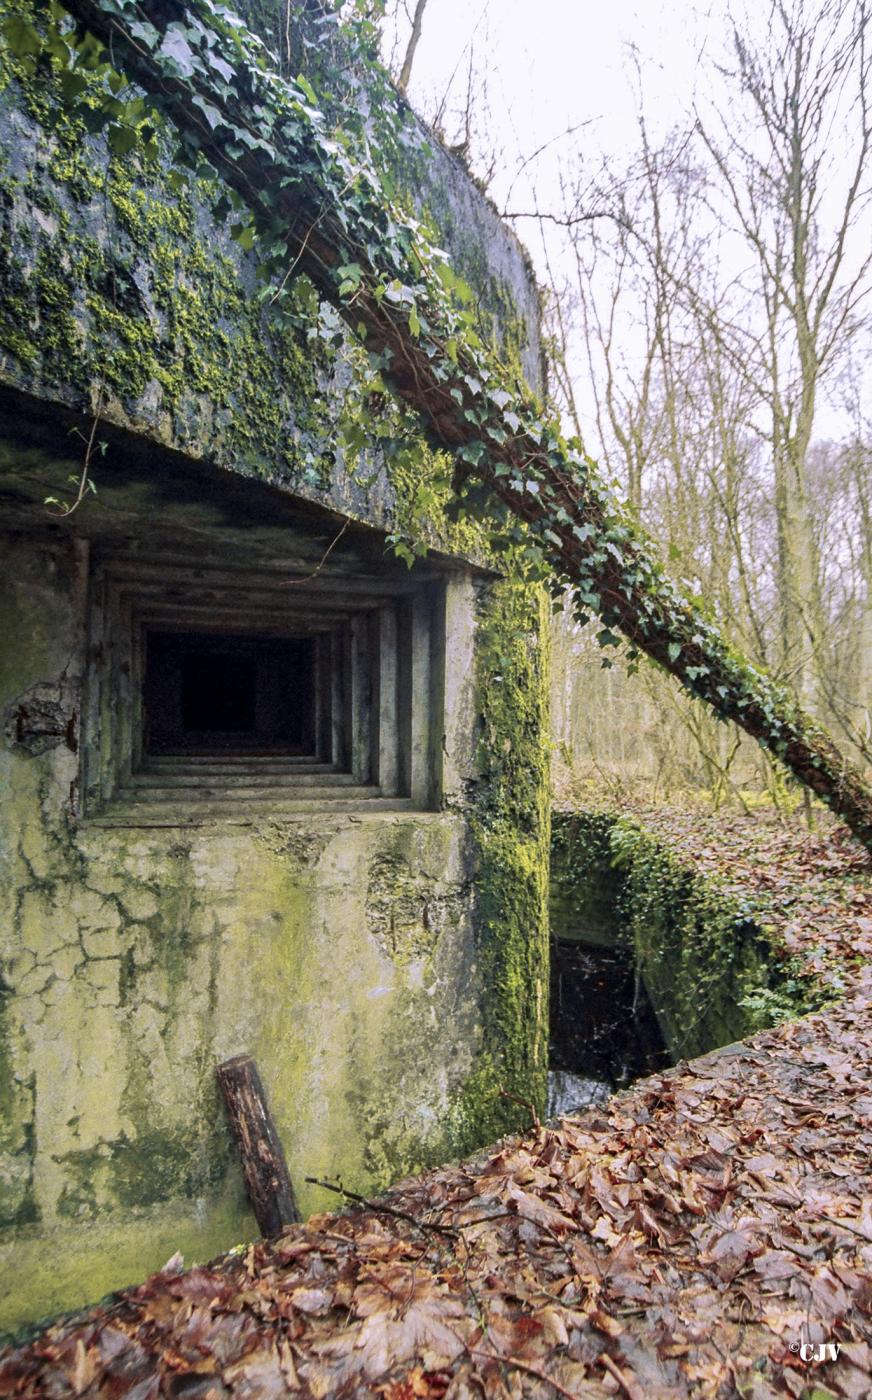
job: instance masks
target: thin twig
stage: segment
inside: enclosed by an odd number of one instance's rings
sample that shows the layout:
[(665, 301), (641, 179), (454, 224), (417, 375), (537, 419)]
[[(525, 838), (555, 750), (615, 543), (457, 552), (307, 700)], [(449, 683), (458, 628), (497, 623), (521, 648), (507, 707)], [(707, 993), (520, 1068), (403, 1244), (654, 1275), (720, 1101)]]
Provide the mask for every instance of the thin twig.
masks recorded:
[(385, 1214), (404, 1221), (419, 1229), (444, 1235), (456, 1240), (459, 1232), (456, 1228), (423, 1221), (411, 1213), (367, 1198), (338, 1184), (306, 1176), (305, 1182), (333, 1192), (376, 1213)]
[[(76, 495), (71, 505), (58, 501), (59, 509), (48, 509), (47, 513), (54, 518), (67, 518), (75, 512), (82, 503), (89, 488), (94, 489), (90, 479), (90, 468), (95, 448), (96, 434), (101, 421), (104, 391), (104, 381), (100, 382), (93, 420), (87, 438), (77, 427), (71, 431), (85, 443), (85, 452)], [(55, 503), (53, 498), (49, 498), (47, 505)]]
[(299, 586), (312, 580), (321, 572), (329, 556), (350, 525), (350, 519), (346, 518), (337, 534), (328, 545), (320, 561), (312, 572), (300, 578), (282, 581), (278, 586), (283, 587)]
[(478, 1356), (495, 1363), (509, 1366), (524, 1372), (549, 1385), (559, 1394), (570, 1400), (577, 1400), (577, 1394), (569, 1391), (555, 1379), (540, 1369), (514, 1356), (502, 1357), (492, 1353), (471, 1347), (467, 1347), (468, 1352), (474, 1356)]
[(527, 1109), (531, 1116), (532, 1124), (533, 1129), (537, 1132), (541, 1129), (541, 1122), (534, 1104), (531, 1101), (523, 1099), (504, 1089), (499, 1089), (499, 1096)]
[(598, 1358), (599, 1363), (608, 1371), (630, 1398), (630, 1400), (638, 1400), (642, 1393), (641, 1389), (635, 1382), (634, 1378), (628, 1378), (622, 1370), (607, 1353), (602, 1352)]

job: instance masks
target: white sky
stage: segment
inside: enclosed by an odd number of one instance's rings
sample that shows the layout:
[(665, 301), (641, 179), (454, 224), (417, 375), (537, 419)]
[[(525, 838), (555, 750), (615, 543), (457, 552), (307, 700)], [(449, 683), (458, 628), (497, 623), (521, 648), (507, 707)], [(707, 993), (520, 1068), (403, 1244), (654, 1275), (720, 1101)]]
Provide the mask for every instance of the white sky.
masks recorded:
[[(426, 115), (430, 115), (449, 86), (455, 110), (464, 105), (470, 49), (486, 84), (487, 130), (478, 133), (474, 161), (494, 149), (504, 157), (489, 190), (501, 208), (520, 162), (568, 128), (588, 122), (578, 133), (554, 144), (530, 169), (542, 200), (547, 199), (559, 165), (573, 166), (577, 152), (618, 155), (635, 145), (637, 104), (631, 46), (637, 46), (645, 69), (645, 106), (653, 137), (688, 115), (693, 105), (698, 57), (703, 46), (721, 42), (727, 0), (713, 0), (699, 11), (687, 0), (510, 0), (429, 0), (412, 76), (409, 98)], [(532, 191), (523, 174), (512, 192), (512, 208), (520, 207)], [(399, 33), (402, 40), (409, 31), (401, 16)], [(458, 131), (448, 122), (446, 135), (453, 140)]]

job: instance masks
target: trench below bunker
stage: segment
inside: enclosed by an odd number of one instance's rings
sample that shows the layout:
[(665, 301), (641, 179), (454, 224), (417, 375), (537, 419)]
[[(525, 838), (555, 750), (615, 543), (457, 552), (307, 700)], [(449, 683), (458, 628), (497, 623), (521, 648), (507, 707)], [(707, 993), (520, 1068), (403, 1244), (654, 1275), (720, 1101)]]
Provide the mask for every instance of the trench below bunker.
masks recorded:
[(550, 986), (549, 1115), (572, 1112), (603, 1099), (614, 1090), (623, 1087), (640, 1077), (672, 1063), (639, 969), (630, 950), (572, 937), (573, 928), (562, 928), (558, 937), (552, 929)]
[(555, 812), (552, 823), (550, 898), (551, 953), (549, 1113), (571, 1113), (642, 1076), (739, 1040), (771, 1022), (759, 1019), (758, 1003), (777, 988), (781, 974), (768, 937), (748, 909), (671, 851), (660, 838), (632, 820), (603, 812)]
[(631, 939), (627, 939), (619, 899), (619, 879), (598, 842), (589, 840), (581, 818), (554, 813), (551, 857), (550, 896), (551, 961), (550, 970), (548, 1115), (573, 1113), (607, 1098), (611, 1092), (673, 1062), (649, 996), (641, 966)]

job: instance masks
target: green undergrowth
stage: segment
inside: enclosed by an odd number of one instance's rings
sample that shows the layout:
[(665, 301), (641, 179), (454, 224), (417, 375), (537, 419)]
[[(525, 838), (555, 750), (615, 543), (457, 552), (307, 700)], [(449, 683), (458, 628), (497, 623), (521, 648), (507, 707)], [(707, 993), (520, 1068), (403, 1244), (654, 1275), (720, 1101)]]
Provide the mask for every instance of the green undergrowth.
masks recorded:
[(808, 976), (810, 969), (801, 955), (788, 956), (770, 931), (766, 896), (740, 895), (669, 848), (668, 843), (633, 819), (598, 810), (555, 814), (552, 823), (552, 880), (561, 893), (562, 917), (583, 928), (592, 909), (601, 910), (604, 901), (612, 912), (614, 940), (633, 953), (673, 1061), (693, 1057), (783, 1021), (820, 1009), (834, 1000), (832, 990)]

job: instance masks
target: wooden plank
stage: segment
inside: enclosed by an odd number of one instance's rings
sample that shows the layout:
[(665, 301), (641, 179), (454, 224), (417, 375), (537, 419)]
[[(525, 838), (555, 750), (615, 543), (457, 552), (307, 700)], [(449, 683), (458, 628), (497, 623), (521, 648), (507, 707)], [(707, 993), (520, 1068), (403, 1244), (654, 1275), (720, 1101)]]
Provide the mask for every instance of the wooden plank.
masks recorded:
[(218, 1066), (217, 1072), (227, 1108), (231, 1128), (243, 1166), (247, 1190), (258, 1225), (264, 1238), (279, 1234), (285, 1226), (299, 1221), (300, 1217), (282, 1146), (268, 1107), (262, 1083), (254, 1060), (248, 1054), (232, 1058)]

